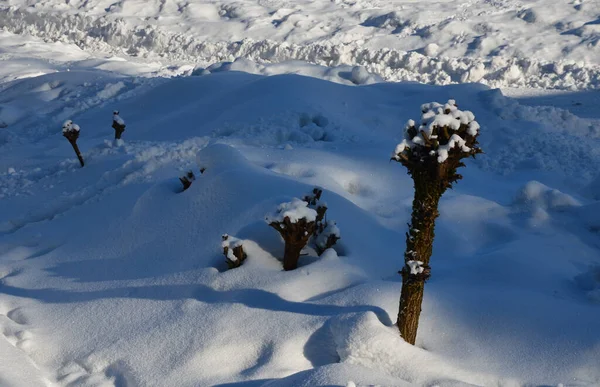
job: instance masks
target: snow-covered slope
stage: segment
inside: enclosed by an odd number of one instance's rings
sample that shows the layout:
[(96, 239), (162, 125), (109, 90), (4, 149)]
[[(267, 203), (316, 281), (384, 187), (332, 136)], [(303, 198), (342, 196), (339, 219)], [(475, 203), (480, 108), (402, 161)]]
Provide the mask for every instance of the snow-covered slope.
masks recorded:
[[(483, 86), (463, 85), (440, 87), (411, 84), (380, 84), (356, 87), (293, 75), (267, 77), (233, 72), (146, 82), (117, 99), (109, 95), (98, 105), (70, 116), (81, 128), (80, 145), (87, 163), (81, 169), (56, 120), (41, 111), (4, 128), (13, 134), (2, 148), (0, 219), (0, 322), (5, 340), (27, 355), (11, 356), (13, 349), (1, 351), (41, 385), (85, 386), (344, 385), (348, 383), (394, 385), (454, 385), (458, 382), (479, 385), (558, 384), (594, 385), (599, 383), (598, 270), (600, 262), (595, 176), (600, 165), (598, 119), (584, 119), (557, 108), (525, 106)], [(397, 311), (404, 232), (412, 197), (412, 183), (401, 166), (388, 161), (406, 119), (420, 115), (420, 103), (451, 98), (476, 114), (486, 155), (469, 164), (464, 179), (443, 201), (417, 348), (404, 344), (393, 326)], [(324, 187), (329, 216), (336, 220), (343, 236), (336, 251), (319, 259), (304, 257), (298, 270), (284, 273), (281, 268), (282, 241), (263, 219), (277, 204), (308, 192), (315, 184)], [(38, 86), (58, 80), (63, 90), (76, 90), (79, 83), (135, 85), (133, 79), (96, 72), (61, 72), (12, 82), (4, 90), (5, 105), (17, 104), (25, 89), (41, 97), (50, 91)], [(249, 258), (241, 268), (226, 271), (220, 243), (223, 232), (244, 239)], [(110, 122), (115, 108), (127, 122), (123, 147), (112, 146)], [(181, 194), (177, 176), (190, 167), (199, 175), (191, 188)], [(3, 373), (3, 384), (33, 386), (33, 382)], [(97, 96), (97, 88), (80, 88), (79, 101)], [(36, 143), (24, 143), (19, 134), (36, 133)], [(47, 105), (65, 103), (63, 91)], [(196, 156), (208, 170), (200, 176)]]
[[(0, 387), (273, 386), (600, 386), (600, 139), (598, 25), (599, 4), (594, 1), (262, 1), (46, 1), (0, 0)], [(452, 99), (477, 116), (484, 154), (467, 162), (463, 180), (443, 197), (416, 348), (403, 342), (395, 328), (406, 227), (412, 204), (412, 182), (401, 165), (388, 161), (408, 119), (420, 117), (422, 103)], [(335, 220), (342, 239), (319, 259), (309, 249), (296, 271), (282, 271), (283, 241), (264, 220), (279, 204), (307, 194), (315, 186), (322, 186), (330, 220)], [(227, 271), (220, 240), (225, 232), (241, 240), (248, 257), (242, 267)], [(60, 128), (68, 118), (80, 127), (79, 147), (86, 162), (82, 169)], [(127, 123), (122, 142), (113, 142), (113, 110)], [(197, 177), (184, 193), (179, 178), (190, 169)], [(388, 83), (384, 80), (425, 82)]]

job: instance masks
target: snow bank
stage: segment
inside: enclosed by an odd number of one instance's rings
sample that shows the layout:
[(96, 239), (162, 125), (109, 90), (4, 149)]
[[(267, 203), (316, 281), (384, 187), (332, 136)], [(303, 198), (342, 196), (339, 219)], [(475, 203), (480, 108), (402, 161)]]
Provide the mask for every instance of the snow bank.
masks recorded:
[[(331, 42), (282, 43), (277, 41), (245, 38), (239, 40), (214, 42), (188, 34), (170, 31), (154, 25), (131, 25), (123, 20), (106, 17), (95, 18), (77, 13), (69, 14), (42, 11), (32, 12), (15, 7), (0, 8), (0, 22), (8, 31), (21, 34), (26, 33), (54, 41), (71, 42), (84, 49), (116, 53), (126, 52), (133, 55), (195, 63), (202, 68), (221, 62), (232, 62), (237, 58), (243, 58), (260, 63), (279, 63), (287, 61), (298, 60), (325, 66), (337, 66), (341, 65), (360, 66), (388, 81), (413, 81), (442, 85), (461, 82), (480, 82), (493, 87), (531, 87), (551, 89), (587, 89), (600, 87), (600, 67), (571, 61), (565, 63), (513, 57), (465, 58), (428, 57), (417, 52), (386, 48), (369, 48), (354, 44), (339, 44)], [(354, 70), (353, 80), (365, 80), (363, 70)]]

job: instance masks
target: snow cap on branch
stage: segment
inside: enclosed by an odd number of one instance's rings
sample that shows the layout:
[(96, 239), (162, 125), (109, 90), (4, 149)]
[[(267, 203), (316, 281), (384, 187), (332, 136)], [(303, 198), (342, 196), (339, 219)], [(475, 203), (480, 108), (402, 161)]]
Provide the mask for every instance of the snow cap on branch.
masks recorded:
[(222, 244), (221, 244), (223, 248), (227, 248), (227, 259), (232, 260), (230, 261), (234, 262), (238, 261), (238, 257), (235, 256), (233, 252), (235, 248), (242, 246), (244, 241), (240, 239), (231, 236), (227, 234), (223, 234), (225, 235), (222, 235)]
[(480, 152), (476, 145), (476, 137), (478, 136), (480, 127), (471, 111), (460, 111), (455, 101), (451, 99), (445, 104), (434, 102), (421, 105), (422, 114), (420, 126), (413, 120), (409, 120), (405, 127), (405, 137), (396, 147), (392, 158), (398, 161), (409, 158), (413, 152), (421, 162), (429, 158), (435, 157), (438, 163), (442, 163), (447, 160), (451, 151), (460, 152), (465, 156), (473, 155)]
[(406, 264), (410, 270), (410, 274), (415, 275), (420, 274), (424, 272), (423, 261), (410, 260), (406, 262)]
[(316, 238), (316, 243), (319, 248), (324, 249), (328, 247), (327, 244), (331, 237), (335, 237), (335, 241), (341, 238), (340, 230), (336, 225), (335, 221), (329, 220), (323, 230), (323, 231), (318, 234)]
[(308, 203), (297, 198), (295, 198), (290, 202), (281, 203), (278, 207), (277, 211), (271, 215), (267, 215), (266, 220), (269, 223), (279, 223), (283, 222), (285, 218), (288, 218), (291, 223), (297, 223), (299, 220), (304, 219), (308, 222), (315, 222), (317, 215), (317, 211), (308, 207)]
[(78, 132), (80, 131), (80, 127), (71, 120), (66, 120), (63, 124), (62, 129), (62, 133), (65, 133), (73, 131)]
[(119, 112), (120, 111), (116, 110), (114, 111), (113, 112), (113, 121), (120, 125), (125, 126), (125, 121), (119, 116)]

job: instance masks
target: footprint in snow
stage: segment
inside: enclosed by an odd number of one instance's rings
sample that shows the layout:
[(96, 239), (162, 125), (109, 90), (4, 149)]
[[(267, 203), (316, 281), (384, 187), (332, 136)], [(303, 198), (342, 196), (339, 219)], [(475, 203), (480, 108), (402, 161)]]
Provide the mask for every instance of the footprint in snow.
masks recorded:
[(13, 309), (8, 311), (0, 305), (0, 326), (2, 329), (2, 334), (10, 344), (22, 350), (26, 353), (30, 353), (33, 349), (33, 335), (27, 330), (23, 329), (23, 325), (28, 324), (28, 320), (24, 315), (20, 308)]
[(57, 373), (57, 380), (66, 387), (130, 387), (135, 385), (128, 367), (123, 361), (117, 361), (107, 365), (103, 360), (96, 358), (93, 354), (82, 360), (77, 360), (69, 362), (59, 369)]

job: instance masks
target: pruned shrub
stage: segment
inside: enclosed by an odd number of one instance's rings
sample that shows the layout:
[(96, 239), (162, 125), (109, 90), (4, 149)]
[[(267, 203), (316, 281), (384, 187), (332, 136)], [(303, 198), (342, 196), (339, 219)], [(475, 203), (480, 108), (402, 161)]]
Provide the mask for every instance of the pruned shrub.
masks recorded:
[(327, 249), (328, 249), (333, 247), (341, 237), (340, 231), (335, 222), (335, 221), (330, 220), (326, 222), (320, 222), (317, 227), (315, 238), (315, 249), (320, 257)]
[(422, 105), (422, 113), (420, 125), (410, 119), (405, 128), (405, 136), (402, 142), (396, 146), (392, 159), (399, 162), (407, 168), (408, 174), (413, 178), (415, 191), (412, 207), (411, 221), (406, 237), (406, 249), (404, 255), (405, 264), (401, 272), (403, 280), (397, 325), (404, 340), (411, 344), (415, 343), (424, 290), (425, 281), (429, 278), (431, 270), (429, 264), (433, 246), (435, 219), (439, 216), (438, 205), (442, 194), (462, 177), (456, 170), (465, 166), (462, 160), (468, 157), (474, 157), (483, 151), (478, 146), (479, 125), (470, 111), (461, 111), (454, 100), (449, 100), (445, 105), (434, 102)]
[(222, 242), (223, 252), (227, 264), (230, 269), (235, 268), (241, 266), (247, 257), (247, 255), (243, 248), (243, 240), (224, 234), (222, 237)]
[(319, 256), (322, 255), (325, 250), (334, 246), (340, 238), (340, 231), (335, 222), (331, 220), (326, 220), (326, 213), (328, 208), (326, 203), (322, 202), (321, 203), (322, 189), (315, 187), (310, 194), (304, 196), (303, 200), (307, 202), (309, 207), (314, 209), (317, 213), (315, 231), (314, 230), (312, 245)]
[(285, 271), (296, 269), (301, 252), (315, 232), (317, 215), (317, 211), (307, 206), (308, 202), (295, 198), (290, 202), (286, 202), (279, 205), (276, 212), (266, 217), (267, 223), (280, 233), (285, 243), (283, 265)]

